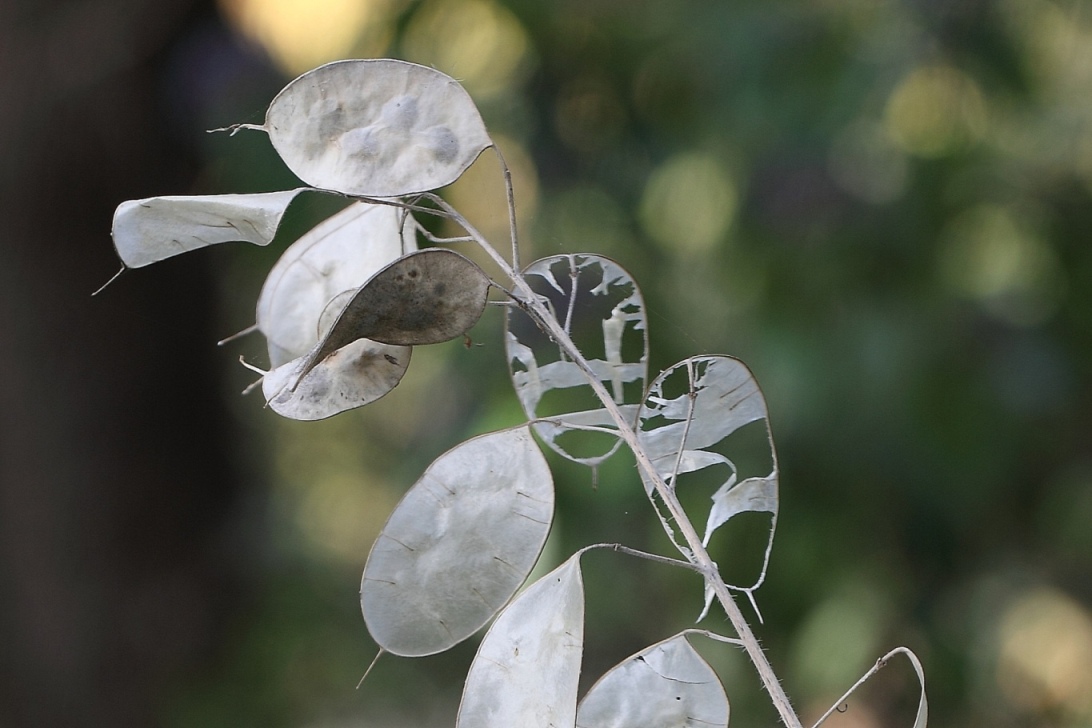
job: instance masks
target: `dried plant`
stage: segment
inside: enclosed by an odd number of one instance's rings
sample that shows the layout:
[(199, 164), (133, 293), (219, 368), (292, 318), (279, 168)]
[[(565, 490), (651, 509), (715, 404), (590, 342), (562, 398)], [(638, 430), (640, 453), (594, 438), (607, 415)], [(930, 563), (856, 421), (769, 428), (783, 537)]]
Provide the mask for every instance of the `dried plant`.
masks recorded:
[[(527, 424), (473, 438), (440, 456), (405, 494), (376, 540), (363, 573), (360, 596), (366, 626), (383, 652), (404, 656), (435, 655), (466, 639), (493, 619), (467, 675), (458, 721), (461, 728), (657, 726), (728, 726), (729, 704), (717, 675), (689, 644), (687, 635), (698, 633), (746, 651), (785, 726), (802, 726), (736, 600), (742, 594), (752, 603), (765, 576), (777, 520), (779, 473), (764, 397), (747, 366), (728, 356), (696, 356), (678, 363), (648, 382), (648, 324), (639, 286), (617, 262), (589, 253), (563, 254), (520, 266), (511, 175), (470, 97), (456, 81), (433, 69), (395, 60), (347, 60), (324, 65), (294, 80), (272, 100), (264, 124), (232, 127), (265, 131), (282, 159), (307, 187), (267, 194), (151, 198), (120, 204), (114, 219), (113, 240), (124, 267), (140, 267), (189, 250), (229, 241), (269, 245), (290, 202), (305, 189), (343, 196), (353, 202), (290, 245), (269, 274), (258, 301), (255, 327), (266, 337), (271, 368), (259, 380), (268, 405), (282, 417), (317, 420), (375, 401), (396, 387), (410, 363), (412, 347), (459, 338), (477, 322), (490, 298), (508, 307), (505, 346), (515, 392), (528, 418)], [(538, 559), (553, 521), (554, 489), (551, 473), (534, 435), (563, 457), (595, 468), (622, 446), (632, 451), (652, 507), (682, 558), (647, 554), (617, 543), (600, 546), (697, 572), (705, 580), (705, 613), (715, 605), (727, 615), (735, 635), (692, 629), (646, 648), (607, 672), (578, 703), (578, 680), (583, 649), (584, 599), (579, 551), (513, 599)], [(495, 152), (506, 184), (510, 231), (508, 259), (434, 190), (453, 182), (489, 148)], [(752, 583), (728, 585), (706, 549), (711, 535), (741, 513), (760, 513), (769, 528), (764, 551), (738, 556), (756, 561)], [(718, 482), (701, 536), (677, 495), (696, 476)], [(745, 466), (733, 455), (733, 433), (761, 427), (769, 455)], [(879, 660), (862, 682), (897, 653), (910, 658), (922, 687), (914, 728), (925, 728), (927, 711), (922, 668), (912, 652), (900, 647)], [(450, 246), (476, 243), (503, 273), (498, 281)], [(458, 237), (439, 239), (418, 222), (424, 216), (439, 216), (462, 231)]]

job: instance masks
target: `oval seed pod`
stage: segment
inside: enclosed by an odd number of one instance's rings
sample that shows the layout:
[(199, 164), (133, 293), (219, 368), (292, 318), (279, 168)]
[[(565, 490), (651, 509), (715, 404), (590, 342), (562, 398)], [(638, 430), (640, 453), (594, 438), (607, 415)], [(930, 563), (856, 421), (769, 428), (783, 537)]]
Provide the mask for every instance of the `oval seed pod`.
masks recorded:
[(387, 394), (400, 382), (410, 363), (412, 347), (391, 346), (366, 339), (358, 339), (327, 356), (291, 386), (295, 374), (304, 361), (305, 357), (292, 360), (268, 372), (262, 380), (262, 389), (270, 408), (281, 416), (298, 420), (319, 420), (374, 402)]
[(362, 577), (361, 606), (368, 629), (377, 643), (387, 651), (401, 656), (421, 656), (444, 651), (477, 631), (504, 605), (529, 574), (545, 542), (553, 517), (554, 490), (550, 469), (526, 425), (477, 437), (456, 447), (436, 459), (395, 508), (373, 546)]
[(112, 238), (119, 257), (128, 268), (138, 268), (191, 250), (227, 242), (239, 241), (264, 246), (271, 242), (289, 205), (304, 188), (270, 193), (191, 196), (168, 196), (126, 201), (117, 206), (113, 220)]
[[(764, 535), (756, 534), (749, 548), (763, 548), (757, 570), (748, 568), (744, 576), (753, 582), (738, 589), (755, 590), (764, 580), (772, 546), (779, 505), (779, 473), (765, 399), (751, 371), (738, 359), (725, 356), (702, 355), (684, 359), (654, 378), (639, 412), (637, 435), (659, 474), (669, 486), (684, 490), (689, 480), (699, 477), (716, 482), (703, 540), (707, 546), (715, 532), (731, 522), (742, 525), (751, 519), (740, 514), (757, 514)], [(642, 473), (646, 489), (650, 492), (654, 484)], [(757, 442), (738, 439), (749, 432)]]
[(433, 68), (391, 59), (339, 60), (311, 70), (289, 83), (269, 105), (264, 126), (275, 149), (295, 175), (312, 185), (349, 194), (379, 197), (402, 196), (436, 189), (455, 181), (491, 143), (476, 106), (458, 82)]
[[(619, 408), (634, 421), (647, 384), (648, 330), (642, 295), (634, 279), (618, 263), (601, 256), (586, 254), (556, 255), (535, 261), (523, 270), (526, 281), (538, 297), (555, 313)], [(605, 432), (617, 427), (588, 384), (581, 369), (518, 307), (509, 307), (505, 341), (511, 379), (527, 417), (538, 420), (534, 425), (536, 433), (556, 452), (573, 461), (596, 467), (618, 449), (621, 440)], [(598, 428), (600, 432), (592, 433), (579, 431), (580, 426)]]

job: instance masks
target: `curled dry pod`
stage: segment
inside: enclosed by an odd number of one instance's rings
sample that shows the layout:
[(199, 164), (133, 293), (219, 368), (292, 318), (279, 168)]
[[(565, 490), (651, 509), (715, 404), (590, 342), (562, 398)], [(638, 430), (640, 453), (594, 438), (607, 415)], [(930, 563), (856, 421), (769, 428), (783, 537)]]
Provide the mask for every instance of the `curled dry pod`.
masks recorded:
[(446, 249), (431, 248), (405, 255), (381, 270), (364, 284), (347, 303), (325, 337), (308, 356), (296, 379), (302, 379), (327, 356), (357, 339), (364, 338), (390, 345), (403, 346), (438, 343), (460, 336), (476, 324), (485, 308), (490, 280), (483, 270), (466, 257)]
[(338, 314), (352, 293), (377, 272), (405, 253), (416, 249), (415, 222), (409, 213), (393, 206), (357, 202), (326, 219), (302, 236), (284, 251), (266, 278), (257, 303), (256, 320), (258, 328), (266, 337), (272, 366), (276, 367), (306, 354), (317, 344)]
[(481, 628), (508, 600), (530, 572), (544, 544), (553, 518), (554, 491), (550, 470), (526, 425), (477, 437), (459, 445), (434, 461), (394, 510), (372, 548), (362, 579), (361, 606), (368, 629), (378, 644), (391, 653), (406, 656), (423, 656), (446, 650)]
[[(730, 530), (745, 542), (743, 549), (763, 549), (757, 572), (745, 563), (732, 564), (741, 578), (754, 579), (750, 585), (736, 587), (747, 590), (758, 588), (765, 576), (776, 524), (779, 503), (778, 486), (779, 474), (765, 400), (750, 370), (738, 359), (724, 356), (697, 356), (686, 359), (663, 372), (653, 381), (639, 413), (638, 437), (667, 486), (686, 489), (688, 481), (715, 485), (703, 540), (707, 546), (714, 532), (731, 522), (739, 527)], [(644, 477), (646, 489), (652, 491), (652, 483)]]
[(118, 206), (113, 219), (112, 238), (120, 259), (129, 268), (141, 267), (191, 250), (227, 242), (239, 241), (264, 246), (271, 242), (288, 206), (303, 189), (271, 193), (211, 195), (207, 196), (167, 196), (127, 201)]
[(308, 72), (288, 84), (269, 105), (264, 126), (273, 145), (289, 168), (301, 179), (314, 186), (350, 194), (380, 197), (401, 196), (435, 189), (454, 182), (492, 142), (471, 98), (455, 80), (436, 70), (408, 62), (386, 59), (335, 61)]

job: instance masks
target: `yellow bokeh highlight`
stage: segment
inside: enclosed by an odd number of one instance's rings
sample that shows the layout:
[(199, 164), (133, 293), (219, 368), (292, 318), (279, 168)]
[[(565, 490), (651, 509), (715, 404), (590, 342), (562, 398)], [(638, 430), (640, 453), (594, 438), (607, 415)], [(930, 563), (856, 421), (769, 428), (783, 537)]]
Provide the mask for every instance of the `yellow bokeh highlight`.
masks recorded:
[(1052, 714), (1062, 712), (1078, 726), (1092, 719), (1092, 615), (1078, 603), (1060, 591), (1042, 586), (1020, 596), (1005, 611), (998, 626), (999, 651), (996, 678), (1001, 694), (1014, 706), (1031, 712)]
[(595, 184), (581, 183), (556, 193), (549, 198), (548, 212), (537, 227), (542, 231), (542, 246), (548, 248), (547, 253), (557, 253), (588, 249), (607, 256), (621, 255), (623, 251), (629, 250), (633, 240), (625, 209), (609, 190)]
[(1037, 93), (1087, 107), (1092, 106), (1092, 99), (1071, 97), (1075, 92), (1092, 90), (1092, 19), (1087, 12), (1081, 12), (1078, 4), (1067, 3), (1067, 8), (1049, 0), (1007, 0), (1001, 3), (1002, 15), (1022, 52), (1024, 64), (1035, 78), (1035, 89)]
[(736, 185), (724, 165), (707, 155), (696, 153), (682, 153), (669, 159), (654, 171), (645, 186), (639, 210), (641, 224), (648, 235), (671, 252), (684, 256), (704, 254), (724, 238), (734, 218), (738, 202)]
[(791, 658), (794, 675), (800, 685), (806, 685), (818, 704), (826, 707), (869, 668), (880, 651), (881, 637), (887, 625), (889, 606), (876, 588), (863, 579), (848, 579), (811, 610), (795, 636)]
[(370, 462), (376, 458), (359, 440), (360, 419), (351, 415), (315, 422), (302, 423), (286, 420), (276, 420), (271, 423), (274, 446), (271, 450), (276, 476), (274, 497), (281, 510), (288, 515), (305, 551), (318, 560), (355, 566), (362, 564), (373, 541), (398, 497), (393, 486), (384, 482)]
[[(444, 191), (444, 197), (462, 214), (501, 252), (510, 249), (510, 223), (502, 168), (493, 150), (486, 150), (462, 176)], [(521, 254), (525, 257), (530, 255), (531, 242), (528, 235), (538, 204), (538, 176), (536, 167), (528, 151), (516, 140), (500, 135), (493, 135), (493, 139), (511, 173), (516, 207), (516, 216)], [(445, 232), (454, 235), (466, 234), (452, 224)]]
[(1043, 238), (1018, 221), (1013, 212), (1000, 205), (984, 204), (964, 212), (949, 224), (943, 234), (940, 264), (941, 275), (949, 287), (958, 294), (978, 300), (991, 313), (1018, 325), (1036, 325), (1054, 313), (1062, 290), (1063, 281), (1060, 264), (1052, 248)]
[(371, 57), (385, 55), (393, 34), (393, 21), (405, 1), (392, 0), (219, 0), (224, 17), (244, 35), (264, 47), (277, 65), (289, 75), (297, 75), (324, 63), (348, 57)]
[(962, 150), (980, 139), (986, 131), (987, 116), (985, 100), (975, 81), (957, 69), (943, 65), (933, 65), (914, 70), (897, 85), (887, 103), (885, 114), (885, 128), (892, 141), (909, 153), (924, 157), (939, 157)]
[(1056, 173), (1076, 172), (1092, 190), (1092, 15), (1082, 8), (1082, 3), (1059, 3), (1048, 0), (1004, 0), (1000, 5), (1001, 15), (1029, 81), (1028, 87), (1038, 106), (1034, 116), (1012, 115), (999, 141), (1009, 155), (1032, 161)]
[(403, 39), (405, 59), (433, 67), (458, 79), (477, 100), (483, 100), (507, 90), (517, 84), (529, 70), (530, 40), (520, 21), (504, 7), (488, 0), (430, 0), (422, 5), (413, 15)]

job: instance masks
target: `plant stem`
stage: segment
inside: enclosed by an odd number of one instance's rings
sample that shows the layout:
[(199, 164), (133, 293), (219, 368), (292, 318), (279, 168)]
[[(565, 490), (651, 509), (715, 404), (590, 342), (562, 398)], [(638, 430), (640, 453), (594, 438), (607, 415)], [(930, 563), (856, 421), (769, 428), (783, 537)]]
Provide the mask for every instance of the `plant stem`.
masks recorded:
[(638, 464), (664, 503), (684, 538), (689, 552), (683, 551), (684, 555), (700, 571), (730, 620), (786, 728), (803, 728), (801, 723), (757, 639), (731, 594), (674, 492), (657, 470), (639, 440), (633, 423), (629, 422), (565, 330), (534, 292), (526, 281), (462, 215), (439, 196), (428, 196), (469, 234), (513, 282), (514, 292), (520, 296), (525, 309), (562, 350), (584, 373), (591, 387), (618, 428), (618, 434), (632, 451)]
[(702, 572), (736, 631), (774, 705), (787, 728), (802, 728), (800, 721), (754, 634), (723, 580), (672, 488), (668, 486), (651, 461), (638, 439), (634, 429), (571, 340), (520, 277), (512, 277), (517, 288), (529, 295), (528, 308), (535, 313), (555, 341), (584, 372), (591, 387), (619, 428), (619, 436), (624, 440), (676, 523), (691, 553), (685, 554)]

